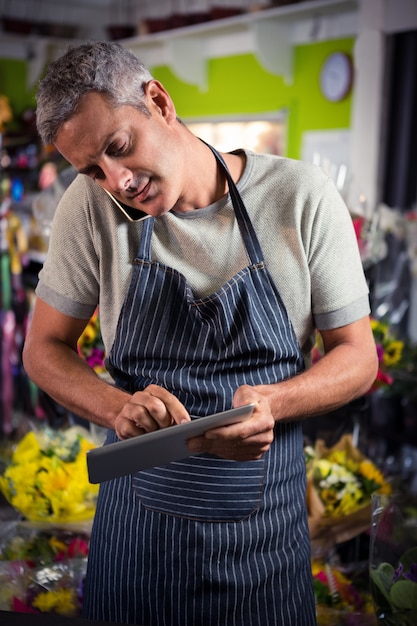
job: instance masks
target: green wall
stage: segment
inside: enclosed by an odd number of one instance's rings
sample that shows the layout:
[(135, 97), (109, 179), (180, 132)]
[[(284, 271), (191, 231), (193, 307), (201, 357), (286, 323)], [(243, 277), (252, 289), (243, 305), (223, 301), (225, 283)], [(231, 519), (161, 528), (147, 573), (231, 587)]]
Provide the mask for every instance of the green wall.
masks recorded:
[(0, 58), (0, 93), (8, 97), (14, 114), (14, 121), (13, 125), (17, 124), (17, 120), (23, 112), (27, 109), (35, 107), (35, 88), (27, 89), (27, 66), (26, 62), (22, 60), (6, 59)]
[[(352, 53), (355, 39), (350, 38), (295, 46), (294, 51), (294, 77), (292, 85), (287, 85), (281, 77), (271, 74), (262, 67), (254, 55), (248, 54), (208, 60), (208, 89), (204, 92), (195, 86), (187, 84), (178, 79), (166, 65), (151, 68), (155, 77), (163, 83), (173, 97), (179, 116), (186, 118), (216, 116), (231, 116), (235, 114), (261, 114), (286, 109), (288, 114), (287, 143), (287, 156), (299, 159), (303, 132), (311, 130), (348, 129), (350, 125), (351, 94), (340, 103), (327, 102), (319, 91), (319, 76), (322, 63), (330, 53), (337, 50)], [(14, 111), (17, 116), (28, 107), (35, 107), (34, 90), (26, 89), (26, 65), (24, 61), (0, 59), (0, 91), (9, 97)]]
[(179, 116), (185, 118), (259, 113), (259, 114), (286, 109), (288, 114), (287, 156), (299, 159), (303, 132), (311, 130), (346, 129), (350, 128), (351, 94), (339, 103), (327, 102), (320, 92), (319, 85), (320, 70), (324, 61), (330, 53), (337, 50), (352, 54), (354, 39), (350, 38), (296, 46), (294, 50), (294, 76), (292, 85), (287, 85), (281, 77), (271, 74), (262, 67), (254, 55), (250, 54), (208, 60), (208, 88), (206, 92), (200, 91), (198, 87), (186, 84), (177, 78), (167, 66), (151, 68), (155, 77), (162, 82), (171, 94), (175, 102)]

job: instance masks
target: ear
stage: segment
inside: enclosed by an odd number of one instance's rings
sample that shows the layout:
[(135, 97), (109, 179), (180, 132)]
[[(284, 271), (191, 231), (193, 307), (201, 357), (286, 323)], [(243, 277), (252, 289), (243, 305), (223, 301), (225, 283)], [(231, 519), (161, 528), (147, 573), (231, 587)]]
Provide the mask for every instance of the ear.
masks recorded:
[(159, 81), (152, 79), (145, 86), (144, 90), (147, 97), (148, 105), (151, 111), (163, 116), (168, 121), (176, 120), (177, 116), (175, 106), (169, 94)]

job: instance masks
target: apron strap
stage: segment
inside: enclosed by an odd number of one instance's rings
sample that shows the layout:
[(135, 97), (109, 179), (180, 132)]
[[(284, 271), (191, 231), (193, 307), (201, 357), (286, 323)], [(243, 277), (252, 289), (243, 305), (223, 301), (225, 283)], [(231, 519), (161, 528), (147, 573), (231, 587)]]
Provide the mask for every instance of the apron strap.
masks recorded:
[(224, 171), (228, 184), (230, 195), (241, 234), (249, 257), (252, 264), (262, 263), (264, 261), (261, 247), (253, 226), (244, 203), (238, 190), (232, 178), (228, 168), (222, 156), (218, 153), (216, 149), (204, 141), (199, 139), (208, 146), (213, 153), (217, 161)]
[(137, 257), (142, 259), (151, 260), (151, 239), (154, 227), (155, 218), (152, 216), (148, 219), (142, 221), (142, 233), (140, 239), (137, 255)]
[[(214, 155), (218, 163), (224, 172), (228, 183), (229, 191), (238, 224), (245, 247), (251, 263), (253, 265), (261, 263), (264, 261), (261, 247), (244, 203), (231, 176), (228, 168), (222, 156), (211, 145), (200, 139), (204, 143), (208, 146)], [(151, 239), (153, 231), (155, 218), (152, 217), (142, 222), (142, 232), (137, 257), (150, 260), (151, 256)]]

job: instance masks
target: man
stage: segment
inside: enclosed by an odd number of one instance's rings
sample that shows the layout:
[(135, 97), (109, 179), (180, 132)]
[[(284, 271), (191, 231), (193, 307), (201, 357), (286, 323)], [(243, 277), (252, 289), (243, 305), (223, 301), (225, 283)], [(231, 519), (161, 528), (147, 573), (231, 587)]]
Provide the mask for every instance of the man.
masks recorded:
[[(41, 271), (33, 317), (24, 352), (24, 364), (30, 377), (60, 403), (82, 417), (108, 428), (107, 444), (242, 404), (255, 403), (252, 419), (237, 425), (216, 429), (189, 441), (190, 458), (102, 484), (92, 534), (84, 605), (87, 618), (155, 626), (278, 626), (310, 626), (315, 623), (305, 497), (305, 468), (300, 419), (341, 406), (366, 392), (376, 376), (377, 358), (369, 322), (368, 295), (349, 214), (333, 185), (316, 166), (241, 150), (221, 155), (192, 134), (178, 118), (170, 96), (129, 51), (114, 43), (96, 43), (73, 48), (50, 66), (38, 92), (37, 124), (42, 140), (55, 146), (80, 174), (64, 195), (55, 215), (47, 261)], [(76, 342), (97, 304), (113, 385), (101, 381), (77, 355)], [(320, 330), (327, 355), (314, 366), (308, 368), (315, 327)]]

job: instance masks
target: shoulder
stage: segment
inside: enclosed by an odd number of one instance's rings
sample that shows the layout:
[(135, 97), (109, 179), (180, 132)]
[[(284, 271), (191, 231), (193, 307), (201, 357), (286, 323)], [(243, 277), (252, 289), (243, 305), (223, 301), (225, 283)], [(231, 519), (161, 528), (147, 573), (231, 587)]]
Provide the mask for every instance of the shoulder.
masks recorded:
[(293, 183), (303, 187), (309, 188), (312, 182), (316, 184), (319, 188), (326, 184), (329, 178), (322, 168), (312, 163), (281, 156), (257, 153), (249, 150), (237, 151), (242, 152), (246, 155), (246, 166), (244, 174), (261, 178), (266, 177), (274, 176), (274, 180), (287, 185)]
[(67, 235), (71, 232), (79, 236), (81, 232), (86, 236), (88, 231), (92, 238), (98, 231), (103, 232), (116, 226), (120, 217), (120, 211), (101, 187), (87, 176), (78, 174), (65, 191), (57, 207), (54, 218), (54, 229), (66, 229)]
[(114, 206), (111, 200), (101, 187), (87, 176), (79, 173), (65, 191), (62, 197), (61, 201), (68, 209), (71, 205), (75, 207), (86, 206), (93, 207), (97, 205)]
[(273, 155), (261, 154), (245, 151), (247, 160), (245, 170), (238, 184), (238, 188), (255, 223), (267, 219), (290, 228), (309, 228), (318, 213), (326, 213), (337, 207), (342, 211), (347, 210), (339, 193), (329, 176), (318, 166), (310, 163)]
[(267, 209), (278, 212), (283, 219), (300, 219), (307, 213), (312, 217), (317, 209), (323, 205), (341, 203), (341, 197), (329, 176), (318, 166), (311, 163), (268, 154), (259, 154), (246, 150), (246, 166), (237, 188), (247, 200), (249, 206), (262, 204)]

